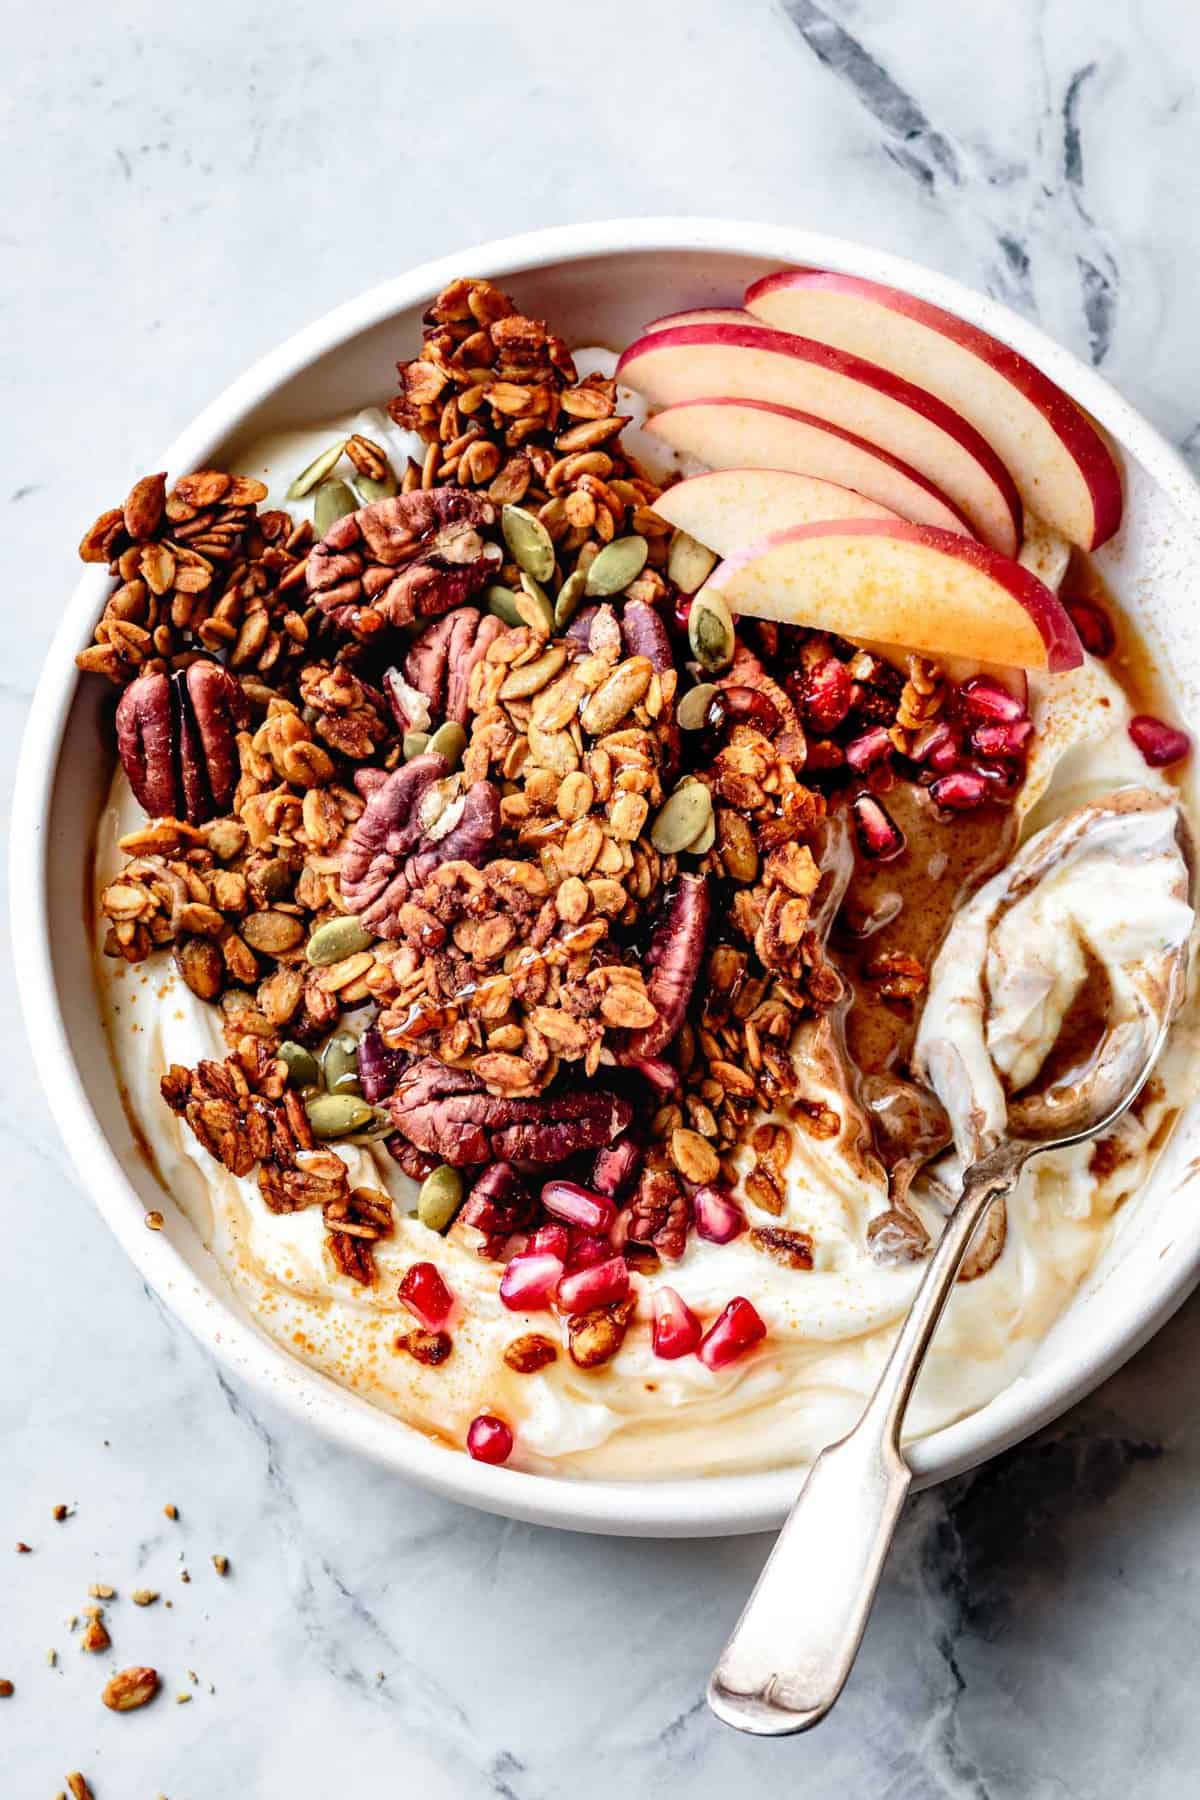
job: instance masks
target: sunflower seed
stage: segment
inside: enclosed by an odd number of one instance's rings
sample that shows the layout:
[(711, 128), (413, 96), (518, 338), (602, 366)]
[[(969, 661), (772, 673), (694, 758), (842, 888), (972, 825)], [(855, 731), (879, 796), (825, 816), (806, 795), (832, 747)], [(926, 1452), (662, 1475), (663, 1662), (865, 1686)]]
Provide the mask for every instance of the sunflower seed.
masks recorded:
[(667, 572), (669, 579), (685, 594), (695, 594), (707, 579), (717, 561), (716, 555), (685, 531), (680, 530), (675, 533), (668, 553)]
[(347, 914), (330, 920), (319, 926), (309, 939), (306, 948), (306, 958), (311, 965), (321, 967), (330, 965), (371, 947), (375, 940), (354, 915)]
[(344, 453), (347, 440), (341, 440), (320, 453), (293, 481), (285, 497), (289, 500), (298, 500), (306, 495), (332, 471)]
[(402, 741), (403, 756), (405, 760), (411, 760), (425, 752), (429, 748), (431, 733), (416, 731), (405, 732)]
[(541, 582), (549, 580), (554, 570), (555, 554), (553, 542), (544, 525), (528, 510), (512, 504), (503, 506), (501, 520), (503, 535), (511, 555), (521, 570)]
[(448, 1228), (459, 1210), (463, 1196), (463, 1179), (456, 1169), (448, 1165), (442, 1165), (431, 1172), (420, 1188), (417, 1199), (417, 1215), (423, 1225), (434, 1231), (443, 1232)]
[(676, 709), (676, 721), (681, 729), (690, 731), (703, 729), (706, 722), (709, 705), (717, 690), (714, 683), (701, 683), (690, 689), (680, 700)]
[(492, 584), (485, 591), (485, 601), (488, 612), (502, 620), (507, 626), (516, 627), (523, 623), (517, 607), (517, 596), (512, 590), (500, 584)]
[(325, 1088), (329, 1094), (349, 1094), (357, 1096), (361, 1094), (358, 1073), (358, 1043), (350, 1032), (339, 1032), (330, 1038), (323, 1052), (321, 1062)]
[(589, 596), (610, 596), (622, 592), (641, 572), (647, 559), (648, 547), (646, 539), (638, 534), (614, 540), (603, 548), (589, 566), (586, 577), (586, 591)]
[(358, 501), (348, 485), (340, 480), (326, 480), (317, 488), (314, 507), (314, 531), (317, 538), (323, 538), (339, 519), (358, 509)]
[(516, 609), (522, 622), (540, 636), (549, 637), (554, 631), (554, 608), (547, 595), (537, 581), (525, 572), (521, 572), (521, 592), (515, 596)]
[(444, 757), (453, 770), (457, 766), (465, 750), (467, 742), (467, 735), (463, 727), (455, 721), (451, 720), (442, 724), (429, 738), (426, 746), (427, 752), (439, 754)]
[(321, 1078), (321, 1071), (316, 1059), (307, 1048), (291, 1040), (285, 1040), (279, 1045), (277, 1056), (286, 1063), (290, 1085), (298, 1088), (319, 1086)]
[(321, 1139), (340, 1137), (362, 1129), (375, 1119), (375, 1109), (360, 1097), (347, 1094), (320, 1094), (308, 1099), (305, 1109), (314, 1137)]
[(560, 590), (554, 606), (553, 622), (556, 630), (563, 630), (574, 616), (585, 592), (587, 579), (586, 572), (576, 569), (567, 577)]
[(651, 841), (655, 849), (664, 855), (676, 854), (689, 848), (702, 836), (712, 819), (712, 797), (702, 782), (694, 781), (677, 787), (664, 804), (654, 822), (651, 832)]
[(688, 619), (689, 644), (696, 658), (707, 671), (716, 673), (726, 668), (732, 663), (735, 641), (732, 617), (723, 599), (716, 593), (704, 588), (693, 600)]

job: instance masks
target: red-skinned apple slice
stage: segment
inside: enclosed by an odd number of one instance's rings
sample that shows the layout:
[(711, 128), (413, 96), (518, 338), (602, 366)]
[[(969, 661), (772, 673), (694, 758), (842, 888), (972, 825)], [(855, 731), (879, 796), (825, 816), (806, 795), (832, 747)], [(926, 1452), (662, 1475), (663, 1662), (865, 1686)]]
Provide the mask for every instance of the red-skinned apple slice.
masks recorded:
[(644, 332), (648, 334), (680, 326), (696, 324), (718, 324), (727, 323), (754, 326), (761, 322), (744, 308), (711, 306), (698, 308), (658, 317), (644, 326)]
[(1084, 657), (1074, 627), (1056, 595), (1019, 563), (961, 535), (903, 522), (862, 519), (804, 525), (776, 534), (720, 563), (701, 591), (717, 590), (732, 612), (824, 630), (854, 641), (877, 639), (932, 655), (950, 655), (1011, 667), (1059, 672), (1079, 666)]
[(644, 393), (650, 401), (663, 406), (714, 394), (762, 400), (808, 412), (861, 437), (912, 466), (942, 490), (967, 517), (982, 539), (1007, 554), (1014, 554), (1020, 539), (1020, 497), (1003, 463), (980, 433), (943, 401), (867, 360), (814, 340), (761, 327), (726, 324), (678, 326), (644, 335), (624, 352), (616, 369), (616, 379)]
[(1082, 548), (1093, 549), (1111, 537), (1120, 524), (1122, 500), (1120, 473), (1106, 442), (1074, 402), (1026, 358), (996, 338), (941, 308), (895, 288), (834, 271), (800, 269), (767, 276), (747, 289), (746, 307), (766, 324), (863, 356), (940, 397), (988, 438), (1011, 472), (1028, 507)]
[(681, 481), (666, 489), (652, 505), (655, 513), (724, 558), (791, 527), (823, 521), (864, 518), (899, 521), (899, 515), (853, 491), (819, 479), (791, 471), (749, 468), (712, 471)]
[(719, 469), (747, 467), (789, 470), (810, 475), (859, 494), (910, 521), (973, 535), (969, 522), (935, 485), (908, 465), (855, 435), (807, 413), (761, 401), (711, 396), (666, 407), (647, 422), (647, 430), (677, 450)]

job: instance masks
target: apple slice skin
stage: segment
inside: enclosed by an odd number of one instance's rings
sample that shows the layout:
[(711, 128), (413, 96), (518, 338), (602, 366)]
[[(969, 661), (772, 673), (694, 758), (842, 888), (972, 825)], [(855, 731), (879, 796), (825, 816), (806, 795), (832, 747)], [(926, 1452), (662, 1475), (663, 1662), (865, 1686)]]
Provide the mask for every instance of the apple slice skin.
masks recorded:
[(762, 322), (744, 308), (732, 307), (709, 306), (663, 315), (648, 322), (642, 329), (645, 335), (681, 326), (694, 325), (730, 324), (752, 326), (759, 326)]
[[(969, 521), (947, 496), (915, 468), (863, 438), (812, 414), (766, 401), (726, 396), (704, 396), (662, 408), (646, 422), (648, 432), (719, 470), (739, 466), (739, 456), (747, 466), (784, 469), (850, 489), (883, 508), (909, 520), (975, 536)], [(780, 442), (772, 446), (772, 452), (795, 460), (758, 463), (751, 460), (754, 447), (740, 440), (756, 418), (779, 430)], [(722, 435), (730, 442), (737, 438), (736, 448), (726, 454), (719, 446)], [(726, 415), (731, 423), (723, 434), (721, 422)], [(792, 449), (786, 440), (794, 433), (797, 442)]]
[[(848, 612), (835, 619), (833, 612), (853, 593), (855, 580), (896, 595), (903, 578), (912, 586), (914, 615), (922, 621), (908, 647), (934, 655), (963, 655), (1058, 673), (1080, 666), (1084, 656), (1077, 634), (1058, 597), (1020, 564), (976, 541), (930, 527), (881, 520), (859, 519), (803, 525), (779, 532), (721, 562), (705, 585), (721, 593), (732, 611), (830, 630), (854, 641), (873, 637), (902, 644), (906, 636), (872, 628), (869, 616)], [(976, 618), (1015, 603), (1026, 615), (1026, 627), (1013, 630), (1024, 641), (1021, 656), (998, 655), (995, 643), (984, 635), (976, 645), (936, 640), (936, 611), (930, 599), (922, 612), (921, 587), (931, 590), (934, 578), (950, 574), (955, 563), (974, 574)], [(822, 575), (814, 553), (840, 542), (846, 546), (845, 565), (832, 585), (832, 594), (813, 601), (819, 619), (787, 605), (783, 595), (786, 584)], [(875, 570), (863, 562), (871, 540), (879, 541), (883, 553)], [(772, 591), (770, 610), (758, 611), (763, 599), (752, 590), (760, 582)], [(762, 565), (776, 563), (779, 569), (765, 570)]]
[(797, 525), (865, 518), (903, 523), (897, 513), (852, 491), (825, 480), (790, 471), (750, 468), (711, 471), (685, 479), (667, 488), (652, 505), (655, 513), (723, 557), (738, 553), (742, 548)]
[[(615, 373), (617, 381), (643, 390), (652, 401), (699, 397), (694, 394), (664, 396), (637, 365), (653, 356), (661, 369), (670, 352), (708, 349), (743, 350), (811, 366), (823, 374), (835, 376), (902, 408), (955, 443), (976, 468), (1004, 521), (1001, 532), (998, 519), (993, 535), (1003, 535), (1005, 549), (1015, 551), (1021, 538), (1022, 508), (1019, 493), (1003, 461), (978, 430), (941, 399), (891, 371), (853, 353), (790, 332), (761, 325), (723, 324), (676, 326), (642, 335), (621, 354)], [(771, 400), (771, 393), (747, 396)]]
[[(774, 327), (821, 339), (820, 328), (804, 317), (803, 296), (828, 293), (897, 315), (957, 345), (1005, 380), (1022, 395), (1061, 444), (1075, 469), (1087, 517), (1055, 515), (1028, 493), (1035, 510), (1084, 549), (1095, 549), (1114, 535), (1121, 523), (1123, 500), (1120, 472), (1111, 451), (1089, 419), (1061, 388), (1016, 350), (954, 314), (904, 291), (857, 276), (829, 270), (798, 269), (765, 276), (746, 289), (745, 303), (747, 310)], [(1021, 434), (1014, 430), (999, 448), (1018, 477), (1023, 459), (1031, 469), (1024, 486), (1031, 489), (1041, 473), (1022, 449)], [(947, 402), (971, 417), (966, 399), (948, 385), (941, 393)], [(882, 354), (878, 333), (865, 318), (862, 327), (876, 357)], [(1000, 424), (977, 414), (971, 421), (986, 435)], [(789, 325), (789, 300), (796, 296), (795, 325)]]

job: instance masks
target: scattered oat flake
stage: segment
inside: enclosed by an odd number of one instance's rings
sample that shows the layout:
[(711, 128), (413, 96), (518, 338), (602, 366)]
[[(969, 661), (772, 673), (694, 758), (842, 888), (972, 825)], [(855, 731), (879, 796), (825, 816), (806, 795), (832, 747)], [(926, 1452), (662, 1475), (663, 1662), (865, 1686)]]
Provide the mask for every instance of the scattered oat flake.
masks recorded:
[(32, 1546), (22, 1541), (18, 1541), (15, 1546), (16, 1553), (23, 1554), (28, 1554), (32, 1552)]
[(160, 1685), (157, 1670), (146, 1666), (131, 1666), (116, 1673), (103, 1689), (101, 1697), (104, 1705), (113, 1711), (122, 1712), (139, 1708), (153, 1699)]
[(57, 1662), (57, 1652), (54, 1648), (47, 1651), (47, 1662), (50, 1667), (56, 1666)]
[(70, 1509), (66, 1504), (60, 1503), (54, 1506), (52, 1510), (52, 1515), (55, 1521), (62, 1522), (70, 1516)]
[(12, 1696), (15, 1690), (12, 1681), (7, 1679), (0, 1679), (0, 1698), (6, 1698)]
[(226, 1556), (219, 1554), (213, 1554), (211, 1560), (214, 1568), (219, 1575), (223, 1576), (227, 1574), (229, 1567), (229, 1561)]
[(187, 1569), (180, 1570), (180, 1580), (184, 1583), (190, 1583), (191, 1577)]
[(68, 1774), (66, 1778), (69, 1790), (73, 1800), (94, 1800), (93, 1791), (81, 1772), (76, 1771)]
[(144, 1215), (144, 1222), (148, 1229), (155, 1231), (162, 1231), (165, 1222), (163, 1214), (157, 1210), (151, 1210)]
[(110, 1585), (99, 1583), (89, 1584), (88, 1590), (89, 1596), (102, 1600), (110, 1600), (115, 1598), (115, 1591)]
[(101, 1652), (111, 1647), (111, 1639), (107, 1630), (100, 1618), (96, 1617), (91, 1620), (82, 1635), (80, 1642), (81, 1650), (92, 1653)]
[(193, 1695), (189, 1692), (184, 1690), (177, 1692), (175, 1698), (177, 1704), (186, 1704), (191, 1702)]
[(145, 1588), (139, 1588), (132, 1591), (131, 1598), (134, 1604), (140, 1607), (150, 1606), (160, 1597), (158, 1591)]
[(167, 1503), (163, 1509), (164, 1515), (169, 1519), (174, 1520), (178, 1519), (179, 1515), (178, 1509), (174, 1503)]

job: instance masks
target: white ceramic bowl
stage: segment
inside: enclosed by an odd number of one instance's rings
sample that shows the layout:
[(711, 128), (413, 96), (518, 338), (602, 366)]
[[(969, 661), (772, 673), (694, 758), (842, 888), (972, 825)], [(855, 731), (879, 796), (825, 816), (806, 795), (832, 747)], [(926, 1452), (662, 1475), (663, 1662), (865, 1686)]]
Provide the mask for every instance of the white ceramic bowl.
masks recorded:
[[(170, 1309), (239, 1376), (330, 1436), (444, 1496), (530, 1521), (617, 1534), (677, 1536), (741, 1533), (779, 1524), (798, 1485), (795, 1472), (621, 1483), (558, 1479), (487, 1467), (436, 1444), (292, 1359), (245, 1315), (185, 1217), (164, 1202), (123, 1113), (95, 999), (85, 907), (86, 853), (112, 770), (111, 691), (99, 678), (78, 678), (72, 656), (88, 642), (108, 587), (104, 570), (90, 570), (70, 598), (36, 694), (22, 752), (12, 823), (12, 906), (21, 994), (37, 1064), (81, 1180), (140, 1271)], [(474, 273), (495, 278), (531, 312), (549, 318), (570, 342), (621, 346), (654, 316), (705, 303), (736, 303), (748, 278), (791, 263), (831, 266), (904, 287), (985, 327), (1029, 356), (1102, 423), (1125, 455), (1127, 524), (1098, 557), (1105, 577), (1170, 670), (1180, 712), (1191, 717), (1200, 687), (1200, 614), (1194, 604), (1194, 569), (1200, 561), (1200, 493), (1178, 455), (1104, 381), (1018, 316), (938, 274), (864, 247), (787, 228), (724, 221), (667, 219), (587, 224), (505, 239), (417, 268), (342, 306), (267, 355), (202, 413), (163, 455), (145, 461), (174, 475), (221, 460), (236, 444), (271, 428), (316, 420), (392, 393), (396, 358), (414, 351), (427, 301), (450, 279)], [(1177, 1129), (1148, 1189), (1130, 1208), (1113, 1249), (1018, 1381), (976, 1414), (923, 1440), (910, 1454), (919, 1487), (989, 1458), (1053, 1418), (1118, 1366), (1170, 1316), (1200, 1276), (1200, 1210), (1190, 1169), (1200, 1150), (1200, 1106)], [(164, 1232), (147, 1231), (142, 1215), (156, 1205), (167, 1213)]]

